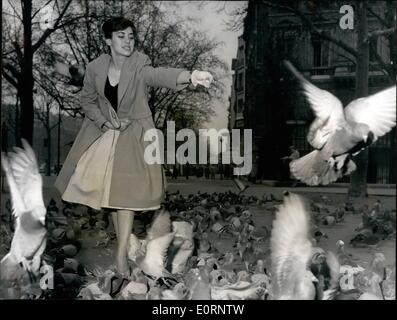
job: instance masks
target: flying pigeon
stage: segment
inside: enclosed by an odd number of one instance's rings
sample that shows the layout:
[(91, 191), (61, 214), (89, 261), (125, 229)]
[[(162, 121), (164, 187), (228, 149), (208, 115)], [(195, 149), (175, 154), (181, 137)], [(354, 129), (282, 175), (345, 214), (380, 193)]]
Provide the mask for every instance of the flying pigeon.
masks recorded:
[[(284, 203), (279, 206), (276, 218), (273, 224), (271, 239), (271, 262), (273, 295), (273, 299), (278, 300), (319, 300), (330, 296), (329, 291), (334, 291), (335, 283), (339, 273), (339, 265), (333, 261), (337, 260), (331, 252), (326, 253), (321, 248), (313, 247), (309, 237), (309, 231), (310, 227), (309, 214), (302, 198), (296, 194), (291, 193), (287, 193), (284, 198)], [(321, 261), (315, 261), (322, 256), (324, 257), (324, 268), (319, 268), (313, 265)], [(325, 282), (331, 282), (327, 286)], [(316, 273), (317, 277), (312, 273)]]
[(34, 152), (26, 140), (22, 139), (23, 150), (15, 146), (14, 151), (7, 154), (1, 153), (2, 165), (5, 172), (10, 190), (13, 214), (15, 218), (15, 230), (11, 245), (10, 251), (1, 261), (1, 265), (2, 277), (7, 278), (19, 264), (28, 272), (31, 281), (35, 280), (39, 272), (41, 257), (46, 245), (46, 230), (45, 226), (46, 210), (43, 199), (42, 186), (42, 178), (39, 172), (38, 166)]
[(310, 153), (290, 162), (290, 171), (293, 176), (309, 185), (326, 185), (335, 181), (345, 175), (349, 174), (355, 170), (356, 166), (352, 158), (392, 129), (396, 124), (396, 85), (366, 97), (354, 100), (344, 108), (340, 100), (328, 91), (320, 89), (311, 83), (301, 75), (289, 61), (284, 61), (285, 65), (297, 78), (303, 87), (305, 95), (316, 118), (311, 124), (307, 138), (308, 142), (316, 149)]
[(83, 65), (77, 64), (70, 65), (63, 62), (58, 59), (55, 59), (55, 61), (53, 65), (54, 69), (55, 72), (67, 78), (68, 79), (68, 84), (73, 85), (77, 87), (81, 87), (83, 86), (83, 82), (85, 71), (85, 69)]
[(137, 255), (135, 259), (136, 265), (148, 276), (157, 279), (165, 277), (169, 278), (173, 278), (169, 271), (166, 270), (167, 262), (167, 255), (168, 249), (174, 238), (176, 232), (171, 232), (171, 221), (169, 212), (161, 210), (156, 216), (147, 233), (147, 236), (144, 241), (146, 246), (144, 250), (135, 250)]
[(317, 280), (308, 267), (312, 251), (312, 245), (308, 237), (309, 231), (309, 218), (302, 199), (297, 195), (291, 193), (285, 196), (284, 203), (280, 206), (275, 220), (273, 224), (271, 239), (271, 260), (273, 296), (274, 300), (314, 300), (316, 293), (316, 289), (315, 284)]

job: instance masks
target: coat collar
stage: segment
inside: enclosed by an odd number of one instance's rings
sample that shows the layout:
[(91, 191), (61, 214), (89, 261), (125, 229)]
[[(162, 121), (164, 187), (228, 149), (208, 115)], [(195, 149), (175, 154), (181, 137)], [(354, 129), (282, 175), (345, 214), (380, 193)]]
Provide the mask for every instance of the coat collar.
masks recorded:
[[(131, 56), (126, 59), (123, 65), (121, 70), (119, 83), (118, 88), (118, 109), (123, 98), (125, 94), (129, 83), (132, 79), (134, 77), (133, 73), (135, 69), (133, 66), (137, 64), (138, 52), (134, 51)], [(111, 60), (111, 55), (107, 54), (104, 54), (98, 58), (97, 78), (97, 82), (99, 85), (99, 93), (104, 96), (105, 85), (110, 64)]]

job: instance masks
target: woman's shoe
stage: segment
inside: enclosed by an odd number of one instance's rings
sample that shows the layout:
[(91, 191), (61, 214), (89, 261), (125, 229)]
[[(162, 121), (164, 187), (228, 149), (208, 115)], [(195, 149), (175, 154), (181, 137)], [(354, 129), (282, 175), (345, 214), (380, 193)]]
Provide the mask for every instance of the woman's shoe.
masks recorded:
[(126, 271), (122, 273), (120, 273), (121, 276), (127, 280), (131, 280), (132, 272), (132, 268), (133, 267), (129, 266), (128, 271)]
[(120, 275), (116, 275), (112, 278), (111, 282), (110, 295), (111, 297), (115, 297), (121, 290), (123, 287), (123, 286), (128, 280), (124, 277)]

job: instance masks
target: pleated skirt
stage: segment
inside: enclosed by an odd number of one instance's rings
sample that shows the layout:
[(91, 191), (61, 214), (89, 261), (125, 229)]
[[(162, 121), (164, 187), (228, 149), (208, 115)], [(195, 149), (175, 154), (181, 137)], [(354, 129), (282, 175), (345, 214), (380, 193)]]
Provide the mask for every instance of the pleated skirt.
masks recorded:
[(165, 187), (165, 177), (161, 165), (148, 165), (144, 159), (144, 149), (147, 144), (143, 140), (144, 126), (135, 123), (124, 131), (109, 130), (94, 142), (84, 153), (78, 162), (74, 172), (62, 196), (65, 201), (86, 205), (97, 210), (102, 208), (117, 209), (123, 209), (135, 211), (146, 211), (159, 209), (164, 195)]

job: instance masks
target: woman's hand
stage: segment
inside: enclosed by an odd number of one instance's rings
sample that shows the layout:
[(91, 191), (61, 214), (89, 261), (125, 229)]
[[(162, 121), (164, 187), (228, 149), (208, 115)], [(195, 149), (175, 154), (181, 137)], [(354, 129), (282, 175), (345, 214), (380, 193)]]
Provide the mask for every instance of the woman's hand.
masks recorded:
[(106, 121), (101, 127), (101, 131), (104, 132), (108, 131), (109, 129), (114, 130), (115, 130), (115, 129), (112, 124), (108, 121)]
[(209, 88), (211, 83), (213, 82), (213, 77), (210, 72), (194, 70), (191, 75), (191, 81), (194, 87), (198, 86), (196, 85), (198, 84), (202, 85), (207, 88)]
[(117, 130), (123, 131), (131, 124), (131, 120), (127, 119), (121, 119), (120, 122), (120, 128)]
[(109, 130), (109, 129), (114, 130), (124, 131), (131, 123), (131, 120), (127, 119), (121, 119), (120, 122), (120, 126), (119, 128), (115, 128), (111, 123), (112, 122), (107, 121), (102, 125), (101, 130), (103, 132), (105, 132)]

